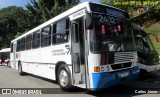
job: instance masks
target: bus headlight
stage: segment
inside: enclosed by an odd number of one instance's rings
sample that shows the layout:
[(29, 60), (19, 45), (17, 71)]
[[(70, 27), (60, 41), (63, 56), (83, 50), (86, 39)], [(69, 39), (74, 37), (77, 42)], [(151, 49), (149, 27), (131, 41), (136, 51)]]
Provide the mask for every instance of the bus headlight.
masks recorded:
[(94, 72), (100, 72), (100, 67), (96, 66), (94, 68)]

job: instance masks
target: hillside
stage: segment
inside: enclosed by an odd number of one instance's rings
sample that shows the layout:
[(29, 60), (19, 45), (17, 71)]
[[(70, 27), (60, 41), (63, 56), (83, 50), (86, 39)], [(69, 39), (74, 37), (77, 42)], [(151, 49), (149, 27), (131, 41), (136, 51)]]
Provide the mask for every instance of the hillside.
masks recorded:
[[(158, 36), (160, 40), (160, 22), (157, 22), (153, 24), (148, 27), (144, 26), (143, 27), (144, 30), (149, 33), (156, 33)], [(160, 41), (158, 44), (155, 40), (154, 37), (150, 37), (152, 42), (153, 43), (156, 50), (157, 50), (159, 54), (160, 56)]]
[[(160, 40), (160, 9), (153, 8), (153, 9), (148, 10), (148, 11), (141, 14), (137, 16), (132, 18), (132, 22), (133, 22), (141, 26), (145, 32), (146, 31), (148, 33), (154, 33), (158, 35), (158, 36)], [(155, 40), (154, 37), (150, 37), (153, 44), (156, 50), (157, 50), (159, 54), (160, 56), (160, 41), (158, 44)]]

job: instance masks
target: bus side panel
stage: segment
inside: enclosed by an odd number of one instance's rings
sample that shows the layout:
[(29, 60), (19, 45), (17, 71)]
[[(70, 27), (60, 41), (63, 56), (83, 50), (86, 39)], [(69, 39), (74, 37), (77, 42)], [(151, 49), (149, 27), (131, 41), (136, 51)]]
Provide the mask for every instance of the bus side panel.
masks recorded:
[[(71, 59), (71, 49), (70, 42), (68, 43), (63, 44), (52, 46), (51, 56), (52, 54), (52, 62), (55, 66), (58, 62), (64, 62), (68, 67), (71, 66), (72, 62)], [(72, 75), (72, 68), (69, 68), (71, 73)]]
[(48, 78), (54, 80), (55, 80), (55, 66), (53, 62), (51, 61), (53, 60), (52, 57), (52, 48), (50, 45), (49, 47), (45, 47), (40, 49), (41, 50), (40, 53), (40, 60), (41, 64), (39, 64), (38, 69), (39, 67), (39, 71), (38, 75), (42, 76), (46, 78)]
[(92, 72), (94, 72), (94, 66), (99, 66), (100, 62), (100, 57), (101, 59), (100, 54), (96, 54), (94, 55), (90, 53), (88, 57), (88, 60), (94, 60), (92, 61), (88, 61), (88, 67), (89, 71), (88, 69), (89, 73), (90, 84), (90, 88), (93, 88), (94, 87), (92, 83), (93, 83), (92, 76)]
[(37, 65), (41, 65), (41, 49), (39, 48), (37, 49), (32, 49), (32, 59), (30, 61), (32, 66), (30, 67), (31, 71), (31, 73), (37, 75), (41, 74), (41, 72), (38, 67), (40, 67)]
[[(53, 46), (52, 49), (52, 62), (55, 63), (60, 62), (61, 61), (66, 63), (67, 64), (71, 65), (72, 64), (71, 59), (71, 50), (70, 46), (71, 48), (70, 43), (66, 43), (68, 44), (62, 44)], [(65, 47), (68, 46), (70, 47)]]
[(32, 60), (32, 56), (35, 56), (32, 54), (32, 50), (26, 50), (25, 53), (25, 58), (26, 56), (24, 63), (22, 63), (23, 68), (22, 66), (23, 71), (28, 73), (32, 73), (32, 65), (34, 64), (31, 64)]
[[(26, 60), (26, 52), (25, 51), (21, 51), (19, 57), (18, 55), (19, 59), (20, 63), (21, 61), (22, 69), (24, 69), (23, 67), (25, 67), (23, 66), (27, 64), (25, 64)], [(23, 70), (23, 71), (24, 71), (25, 70)]]

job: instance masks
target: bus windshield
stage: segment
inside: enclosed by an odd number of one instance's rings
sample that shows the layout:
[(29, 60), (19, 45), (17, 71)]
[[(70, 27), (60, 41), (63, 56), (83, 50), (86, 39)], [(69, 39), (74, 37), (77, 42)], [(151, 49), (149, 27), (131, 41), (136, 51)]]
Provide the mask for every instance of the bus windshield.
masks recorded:
[(90, 37), (91, 45), (91, 51), (94, 52), (107, 52), (124, 51), (131, 51), (136, 50), (135, 47), (134, 40), (131, 28), (131, 23), (127, 19), (111, 16), (105, 14), (93, 13), (92, 12), (92, 16), (94, 23), (93, 21), (94, 28), (91, 33), (91, 39)]

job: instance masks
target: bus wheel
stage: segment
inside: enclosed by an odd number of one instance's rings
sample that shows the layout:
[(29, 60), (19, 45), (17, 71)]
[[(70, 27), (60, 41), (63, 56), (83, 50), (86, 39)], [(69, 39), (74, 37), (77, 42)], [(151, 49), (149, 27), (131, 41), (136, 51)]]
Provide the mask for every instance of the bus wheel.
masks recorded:
[(61, 65), (58, 70), (58, 78), (57, 76), (58, 80), (58, 83), (61, 89), (65, 91), (71, 91), (72, 87), (71, 79), (71, 75), (69, 69), (66, 65)]
[(18, 71), (20, 75), (23, 75), (25, 73), (22, 71), (22, 67), (21, 62), (19, 62), (18, 67)]

